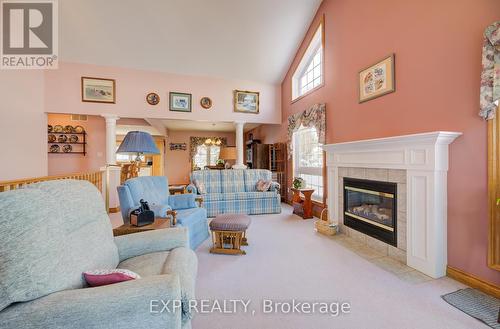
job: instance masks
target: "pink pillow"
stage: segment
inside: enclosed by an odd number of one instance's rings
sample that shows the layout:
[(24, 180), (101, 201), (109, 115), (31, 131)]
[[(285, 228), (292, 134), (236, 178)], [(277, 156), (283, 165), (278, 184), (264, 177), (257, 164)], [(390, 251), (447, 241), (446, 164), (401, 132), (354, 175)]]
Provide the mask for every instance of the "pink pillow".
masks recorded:
[(131, 271), (124, 269), (114, 269), (110, 270), (97, 270), (82, 272), (89, 286), (94, 287), (112, 284), (127, 281), (136, 279), (140, 279), (139, 275)]
[(256, 187), (257, 191), (263, 192), (268, 191), (271, 185), (272, 181), (268, 181), (261, 179), (260, 178), (256, 184)]

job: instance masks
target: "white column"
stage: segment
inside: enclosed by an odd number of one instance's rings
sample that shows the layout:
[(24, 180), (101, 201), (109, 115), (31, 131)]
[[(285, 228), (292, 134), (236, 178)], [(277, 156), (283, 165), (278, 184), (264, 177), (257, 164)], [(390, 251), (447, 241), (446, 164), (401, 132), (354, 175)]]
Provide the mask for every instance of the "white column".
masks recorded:
[(246, 165), (244, 163), (244, 122), (235, 122), (236, 134), (236, 143), (237, 155), (236, 164), (232, 166), (235, 169), (246, 169)]
[(104, 114), (100, 116), (105, 117), (106, 125), (106, 164), (111, 165), (115, 165), (116, 163), (116, 122), (119, 118), (118, 116), (111, 114)]

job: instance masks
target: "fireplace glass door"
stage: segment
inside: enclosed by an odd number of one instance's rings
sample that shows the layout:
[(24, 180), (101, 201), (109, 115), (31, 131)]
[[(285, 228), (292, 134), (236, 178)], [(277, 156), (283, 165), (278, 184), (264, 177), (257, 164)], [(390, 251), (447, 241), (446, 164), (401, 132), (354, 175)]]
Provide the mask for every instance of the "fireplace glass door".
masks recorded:
[(396, 184), (392, 183), (344, 178), (344, 223), (345, 225), (393, 245), (396, 245)]

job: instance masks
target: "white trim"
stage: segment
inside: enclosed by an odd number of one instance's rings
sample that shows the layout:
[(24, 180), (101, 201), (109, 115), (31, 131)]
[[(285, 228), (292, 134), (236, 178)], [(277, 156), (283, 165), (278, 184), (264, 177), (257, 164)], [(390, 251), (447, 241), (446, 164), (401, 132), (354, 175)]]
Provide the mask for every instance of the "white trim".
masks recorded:
[[(323, 149), (327, 152), (328, 184), (329, 195), (328, 202), (329, 214), (339, 214), (339, 206), (338, 202), (340, 190), (338, 179), (338, 167), (344, 167), (395, 169), (406, 169), (407, 199), (407, 265), (416, 269), (434, 278), (438, 278), (446, 275), (447, 255), (447, 182), (448, 160), (448, 145), (463, 133), (438, 131), (433, 132), (325, 145)], [(331, 218), (334, 222), (339, 219)]]

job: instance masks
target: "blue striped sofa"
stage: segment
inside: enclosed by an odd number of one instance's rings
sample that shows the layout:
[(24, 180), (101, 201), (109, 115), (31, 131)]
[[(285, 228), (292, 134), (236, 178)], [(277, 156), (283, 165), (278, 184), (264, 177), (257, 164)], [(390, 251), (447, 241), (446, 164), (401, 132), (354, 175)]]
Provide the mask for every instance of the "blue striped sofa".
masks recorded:
[(260, 169), (249, 169), (241, 170), (231, 169), (229, 170), (203, 170), (191, 172), (191, 183), (188, 187), (189, 191), (196, 194), (200, 194), (195, 187), (194, 181), (196, 180), (204, 184), (206, 189), (206, 193), (200, 195), (204, 198), (203, 207), (206, 208), (208, 217), (214, 217), (218, 214), (229, 213), (243, 213), (251, 215), (260, 214), (281, 213), (281, 204), (278, 183), (273, 182), (269, 190), (265, 192), (259, 192), (256, 188), (256, 184), (259, 179), (271, 180), (272, 176), (271, 171)]

